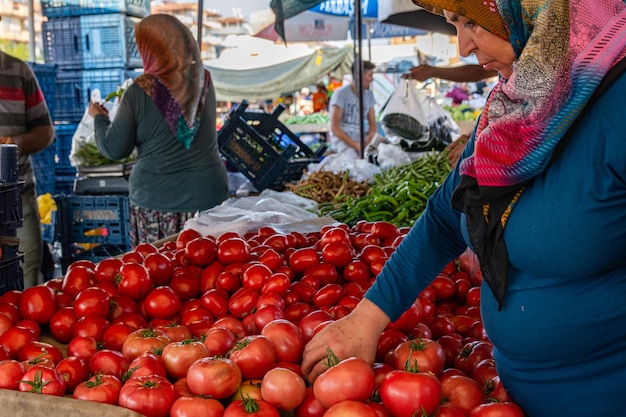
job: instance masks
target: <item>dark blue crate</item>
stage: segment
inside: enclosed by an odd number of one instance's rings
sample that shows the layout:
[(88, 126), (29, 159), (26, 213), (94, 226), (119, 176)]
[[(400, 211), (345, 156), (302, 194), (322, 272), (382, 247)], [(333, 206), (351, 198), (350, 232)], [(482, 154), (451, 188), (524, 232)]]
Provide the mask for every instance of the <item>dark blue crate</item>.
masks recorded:
[(2, 245), (2, 258), (0, 261), (0, 295), (13, 290), (24, 291), (23, 271), (20, 264), (24, 258), (23, 253), (19, 252), (17, 246)]
[(55, 124), (55, 163), (56, 161), (55, 170), (56, 175), (72, 175), (76, 174), (76, 168), (71, 165), (70, 160), (70, 156), (74, 134), (78, 126), (78, 123), (68, 123), (64, 124)]
[(55, 105), (57, 109), (57, 119), (77, 123), (81, 120), (91, 99), (91, 92), (96, 89), (100, 90), (101, 97), (105, 98), (108, 94), (117, 90), (129, 76), (129, 74), (135, 72), (122, 68), (110, 68), (108, 69), (65, 71), (60, 71), (57, 76)]
[(58, 17), (77, 16), (95, 14), (114, 13), (121, 12), (132, 16), (143, 17), (147, 16), (150, 12), (150, 0), (41, 0), (42, 14), (47, 17), (58, 18)]
[(36, 77), (40, 87), (44, 95), (49, 112), (54, 121), (55, 113), (54, 100), (56, 89), (56, 75), (58, 71), (57, 64), (28, 63)]
[(73, 195), (75, 190), (76, 175), (61, 175), (57, 174), (55, 177), (56, 193), (54, 194), (63, 195)]
[(123, 67), (121, 68), (134, 68), (143, 66), (137, 49), (134, 31), (135, 24), (139, 22), (140, 18), (132, 17), (119, 13), (69, 17), (63, 17), (49, 20), (43, 23), (42, 28), (44, 43), (44, 58), (47, 63), (56, 63), (61, 70), (76, 69), (93, 69)]
[(74, 195), (72, 196), (55, 196), (59, 216), (58, 220), (63, 233), (63, 243), (70, 245), (83, 243), (98, 244), (128, 245), (130, 241), (129, 230), (129, 204), (127, 196), (119, 195), (94, 196), (88, 195)]
[(53, 143), (45, 149), (31, 156), (31, 160), (36, 182), (36, 191), (37, 195), (45, 194), (47, 193), (54, 194), (56, 190), (56, 183), (55, 179), (56, 173), (55, 169), (56, 161), (56, 143)]

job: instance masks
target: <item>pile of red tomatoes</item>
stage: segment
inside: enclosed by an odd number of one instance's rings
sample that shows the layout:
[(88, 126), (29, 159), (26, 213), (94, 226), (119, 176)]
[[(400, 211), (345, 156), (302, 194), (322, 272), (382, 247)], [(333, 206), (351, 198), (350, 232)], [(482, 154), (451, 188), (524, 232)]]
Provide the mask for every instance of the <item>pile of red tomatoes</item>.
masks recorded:
[(280, 233), (268, 226), (244, 236), (229, 232), (215, 238), (188, 229), (160, 247), (144, 243), (121, 257), (94, 262), (83, 260), (71, 264), (64, 277), (21, 291), (10, 291), (0, 296), (0, 388), (60, 396), (117, 405), (147, 416), (203, 417), (273, 416), (318, 417), (350, 416), (523, 417), (521, 409), (511, 401), (496, 372), (491, 345), (483, 329), (479, 312), (481, 274), (470, 251), (448, 265), (418, 297), (412, 307), (381, 334), (374, 365), (358, 358), (338, 358), (329, 350), (327, 371), (310, 384), (303, 378), (300, 369), (304, 346), (322, 327), (350, 313), (376, 278), (391, 254), (408, 231), (387, 222), (360, 222), (351, 228), (345, 225), (324, 226), (318, 233)]

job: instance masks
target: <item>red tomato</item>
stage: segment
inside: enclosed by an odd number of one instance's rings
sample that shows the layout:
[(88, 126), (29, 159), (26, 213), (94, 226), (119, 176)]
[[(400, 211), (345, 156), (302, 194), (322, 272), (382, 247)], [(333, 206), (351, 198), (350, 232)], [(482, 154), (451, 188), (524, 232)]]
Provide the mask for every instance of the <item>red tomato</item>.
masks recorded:
[(308, 268), (319, 263), (320, 257), (318, 253), (316, 248), (312, 247), (304, 247), (296, 250), (290, 254), (288, 261), (291, 268), (294, 272), (298, 273), (302, 273)]
[(332, 319), (329, 313), (325, 311), (321, 310), (314, 310), (301, 318), (298, 323), (299, 328), (305, 343), (309, 341), (312, 337), (314, 333), (314, 330), (320, 323), (325, 322), (333, 320)]
[(310, 304), (305, 302), (295, 302), (285, 308), (284, 313), (284, 318), (296, 324), (305, 316), (316, 309)]
[(276, 362), (276, 351), (270, 339), (261, 335), (251, 335), (240, 339), (230, 351), (228, 357), (241, 371), (243, 379), (261, 379), (266, 372), (274, 367)]
[(118, 289), (120, 295), (127, 296), (135, 300), (139, 300), (145, 297), (151, 289), (152, 285), (147, 268), (141, 264), (135, 263), (126, 263), (120, 268), (119, 275), (117, 279)]
[(233, 316), (228, 315), (222, 317), (215, 321), (212, 327), (222, 327), (232, 332), (238, 340), (246, 335), (245, 330), (243, 325), (239, 319)]
[(272, 272), (269, 267), (268, 267), (263, 264), (260, 263), (251, 265), (243, 270), (241, 279), (241, 283), (243, 288), (247, 288), (255, 291), (260, 292), (267, 281), (272, 275)]
[(49, 359), (55, 366), (63, 358), (63, 354), (59, 348), (51, 344), (37, 340), (33, 340), (25, 343), (17, 352), (17, 359), (21, 361), (31, 361), (35, 359)]
[(151, 290), (146, 296), (143, 304), (145, 311), (149, 318), (157, 318), (168, 319), (173, 317), (180, 312), (181, 306), (181, 301), (176, 292), (170, 286), (161, 286)]
[(468, 412), (475, 407), (483, 403), (484, 396), (482, 386), (470, 377), (462, 375), (452, 375), (441, 382), (441, 387), (442, 397), (452, 404), (459, 407)]
[(224, 264), (239, 262), (245, 262), (249, 260), (250, 256), (250, 246), (244, 239), (236, 237), (231, 238), (219, 242), (217, 249), (217, 257), (220, 262)]
[(185, 256), (189, 264), (200, 266), (206, 266), (212, 263), (216, 258), (217, 247), (213, 238), (209, 237), (198, 237), (188, 242), (185, 247)]
[(396, 347), (393, 354), (394, 358), (394, 364), (395, 369), (412, 371), (417, 372), (430, 372), (436, 376), (442, 372), (445, 364), (445, 353), (442, 347), (435, 341), (428, 339), (420, 338), (403, 342)]
[(28, 328), (20, 326), (14, 326), (9, 329), (0, 336), (0, 344), (5, 350), (9, 357), (13, 359), (17, 358), (18, 350), (28, 343), (36, 340), (36, 335)]
[(165, 378), (157, 375), (153, 375), (133, 378), (125, 382), (120, 391), (119, 396), (119, 405), (142, 414), (147, 417), (165, 417), (169, 416), (169, 411), (176, 398), (175, 390), (172, 383)]
[(276, 360), (289, 363), (300, 363), (304, 346), (304, 339), (298, 326), (288, 320), (282, 319), (277, 319), (270, 322), (261, 329), (261, 335), (267, 337), (274, 347), (276, 354)]
[(361, 358), (351, 357), (341, 361), (324, 372), (316, 378), (313, 384), (313, 390), (316, 397), (324, 407), (329, 408), (338, 403), (345, 400), (364, 401), (368, 399), (372, 393), (375, 387), (375, 381), (374, 372), (370, 364)]
[(277, 367), (270, 370), (263, 376), (261, 387), (261, 392), (262, 398), (280, 410), (292, 410), (301, 404), (305, 397), (306, 391), (306, 385), (303, 378), (289, 369)]
[(261, 293), (274, 292), (282, 295), (286, 294), (290, 286), (291, 282), (289, 278), (286, 274), (279, 272), (275, 272), (268, 278), (261, 289)]
[(256, 400), (251, 398), (247, 398), (242, 400), (238, 400), (231, 403), (226, 408), (222, 417), (246, 417), (250, 416), (265, 417), (279, 417), (280, 415), (278, 411), (272, 405), (265, 401), (261, 400)]
[(73, 337), (82, 336), (89, 336), (94, 338), (98, 342), (102, 341), (104, 334), (110, 323), (107, 319), (99, 315), (93, 315), (93, 314), (78, 318), (73, 328)]
[(153, 352), (166, 346), (170, 341), (163, 331), (155, 329), (139, 329), (130, 334), (125, 340), (122, 348), (122, 352), (128, 361), (131, 361), (144, 352)]
[(118, 405), (118, 399), (122, 384), (122, 383), (118, 377), (112, 375), (96, 374), (87, 380), (80, 383), (73, 392), (73, 399), (84, 400), (102, 403), (114, 405)]
[(407, 334), (399, 330), (393, 329), (386, 329), (380, 334), (377, 345), (376, 361), (383, 362), (389, 353), (394, 351), (393, 350), (400, 344), (409, 340), (409, 338)]
[(73, 299), (83, 290), (95, 284), (95, 276), (94, 267), (85, 266), (81, 266), (74, 263), (68, 269), (64, 277), (62, 285), (62, 291)]
[(272, 271), (274, 271), (284, 263), (283, 256), (273, 249), (274, 248), (269, 247), (268, 249), (264, 250), (262, 254), (259, 257), (259, 262), (263, 264), (268, 267)]
[(179, 397), (174, 402), (170, 410), (170, 417), (222, 417), (224, 412), (224, 406), (216, 399), (200, 397)]
[(189, 366), (198, 359), (209, 356), (209, 350), (200, 340), (189, 339), (179, 342), (173, 342), (166, 345), (162, 350), (161, 357), (169, 376), (175, 379), (178, 379), (186, 376)]
[(160, 356), (158, 356), (154, 353), (150, 352), (144, 352), (135, 358), (129, 365), (128, 371), (124, 377), (124, 380), (141, 376), (158, 375), (163, 377), (167, 377), (167, 372)]
[(86, 380), (89, 376), (89, 369), (88, 362), (84, 359), (73, 356), (68, 356), (59, 361), (55, 368), (66, 382), (66, 393), (72, 393), (78, 385)]
[(397, 319), (386, 327), (399, 330), (406, 332), (410, 331), (421, 321), (422, 317), (422, 306), (418, 299)]
[(145, 258), (143, 262), (144, 265), (147, 269), (153, 285), (158, 286), (166, 285), (171, 278), (173, 269), (172, 261), (163, 253), (150, 253)]
[(484, 359), (493, 359), (493, 347), (490, 342), (480, 341), (475, 341), (465, 344), (460, 352), (455, 359), (455, 368), (456, 368), (462, 371), (467, 375), (471, 375), (474, 368)]
[(73, 337), (73, 329), (77, 319), (74, 313), (74, 307), (62, 307), (54, 313), (49, 322), (49, 329), (52, 336), (58, 341), (62, 343), (68, 343)]
[(268, 237), (261, 244), (268, 246), (280, 254), (284, 254), (290, 245), (286, 236), (282, 234), (275, 234)]
[(18, 386), (18, 390), (24, 392), (29, 392), (57, 396), (61, 396), (65, 395), (66, 385), (65, 381), (56, 369), (44, 366), (34, 366), (26, 371), (22, 376)]
[[(280, 319), (284, 317), (283, 309), (275, 305), (269, 304), (271, 305), (265, 305), (257, 308), (256, 312), (253, 313), (255, 328), (260, 331), (269, 323), (275, 320)], [(248, 316), (243, 320), (247, 319), (252, 316)]]
[(307, 268), (303, 273), (303, 277), (312, 276), (318, 278), (320, 285), (324, 285), (329, 283), (338, 282), (339, 276), (336, 266), (328, 262), (324, 262), (322, 261)]
[(219, 357), (205, 357), (198, 360), (191, 364), (187, 372), (187, 384), (191, 392), (196, 395), (209, 396), (218, 399), (223, 399), (232, 396), (237, 390), (242, 381), (242, 374), (240, 369), (234, 362), (227, 358)]
[(313, 296), (311, 301), (314, 306), (318, 308), (326, 307), (330, 307), (336, 304), (341, 298), (344, 294), (341, 285), (335, 283), (327, 284), (318, 290)]
[(379, 392), (383, 404), (386, 410), (395, 417), (410, 417), (424, 414), (429, 415), (435, 412), (439, 407), (441, 399), (441, 384), (435, 376), (429, 373), (417, 373), (400, 370), (395, 370), (388, 373), (382, 381)]
[(228, 307), (231, 314), (238, 318), (242, 318), (252, 313), (256, 305), (259, 296), (259, 292), (248, 288), (240, 288), (230, 297)]
[[(17, 305), (19, 305), (20, 300), (23, 293), (23, 291), (19, 290), (10, 290), (0, 295), (0, 304), (5, 303), (11, 303)], [(53, 280), (48, 281), (49, 282)]]
[(448, 276), (443, 274), (439, 274), (430, 284), (435, 290), (436, 294), (436, 299), (439, 301), (443, 301), (448, 300), (454, 297), (456, 293), (456, 286), (453, 280)]
[(32, 320), (39, 324), (47, 324), (50, 320), (56, 311), (56, 297), (53, 289), (42, 285), (35, 286), (25, 289), (20, 300), (19, 308), (21, 316), (24, 319)]
[(359, 281), (367, 281), (371, 276), (369, 265), (364, 261), (359, 259), (355, 259), (346, 266), (343, 271), (343, 277), (346, 281), (350, 282)]
[(307, 387), (305, 397), (301, 403), (294, 411), (294, 417), (322, 417), (327, 409), (320, 403), (314, 395), (312, 387)]
[(524, 417), (525, 415), (522, 409), (516, 404), (512, 402), (495, 402), (491, 403), (487, 403), (479, 405), (470, 411), (468, 417)]
[(223, 327), (211, 327), (204, 335), (204, 339), (203, 344), (207, 347), (209, 356), (226, 356), (229, 351), (234, 347), (237, 341), (237, 338), (233, 332)]
[(97, 263), (94, 269), (94, 278), (97, 283), (108, 282), (114, 282), (119, 270), (123, 264), (122, 260), (118, 258), (108, 258), (104, 259)]
[(106, 318), (110, 312), (111, 297), (105, 290), (97, 287), (89, 287), (82, 291), (77, 295), (73, 305), (75, 314), (77, 318), (83, 317), (89, 315), (99, 315)]
[(324, 417), (377, 417), (378, 415), (371, 406), (364, 402), (351, 400), (343, 400), (333, 405), (324, 413)]
[(143, 264), (144, 259), (144, 255), (142, 253), (133, 250), (133, 251), (126, 252), (122, 257), (121, 259), (124, 265), (125, 264)]
[(354, 258), (354, 254), (351, 245), (344, 243), (335, 242), (333, 243), (329, 243), (322, 248), (322, 259), (326, 262), (330, 263), (338, 268), (342, 268), (348, 265)]
[(450, 403), (444, 403), (435, 413), (432, 417), (467, 417), (467, 414), (465, 410)]
[(19, 386), (26, 369), (23, 363), (19, 361), (11, 359), (8, 359), (0, 361), (0, 389), (17, 390)]
[(128, 369), (129, 363), (122, 353), (118, 351), (107, 349), (103, 349), (94, 353), (88, 361), (89, 370), (92, 375), (99, 374), (104, 374), (116, 376), (117, 378), (122, 379)]
[(68, 344), (67, 348), (67, 352), (68, 356), (75, 356), (87, 361), (91, 358), (95, 352), (99, 350), (98, 342), (92, 337), (88, 336), (79, 336), (73, 338)]
[(194, 239), (203, 236), (199, 232), (193, 229), (187, 229), (182, 231), (177, 235), (176, 242), (176, 249), (184, 249), (188, 242)]

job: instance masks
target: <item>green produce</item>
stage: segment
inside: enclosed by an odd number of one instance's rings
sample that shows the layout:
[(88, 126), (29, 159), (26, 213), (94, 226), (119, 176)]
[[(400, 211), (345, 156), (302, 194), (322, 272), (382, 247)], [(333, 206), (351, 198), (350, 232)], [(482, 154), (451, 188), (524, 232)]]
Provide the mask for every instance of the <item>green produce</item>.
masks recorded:
[(375, 221), (388, 221), (400, 227), (412, 226), (425, 209), (427, 201), (446, 178), (452, 168), (445, 152), (430, 152), (408, 164), (389, 168), (374, 176), (373, 181), (367, 195), (354, 198), (348, 198), (343, 204), (320, 204), (318, 208), (321, 215), (326, 215), (349, 225), (354, 225), (358, 220)]
[(134, 160), (134, 155), (115, 161), (109, 159), (102, 155), (95, 144), (96, 143), (86, 142), (81, 146), (77, 148), (74, 155), (76, 159), (80, 161), (82, 166), (99, 166), (112, 164), (125, 163), (129, 162)]
[(303, 124), (327, 124), (330, 122), (328, 113), (313, 113), (308, 115), (298, 115), (290, 116), (284, 120), (284, 125)]

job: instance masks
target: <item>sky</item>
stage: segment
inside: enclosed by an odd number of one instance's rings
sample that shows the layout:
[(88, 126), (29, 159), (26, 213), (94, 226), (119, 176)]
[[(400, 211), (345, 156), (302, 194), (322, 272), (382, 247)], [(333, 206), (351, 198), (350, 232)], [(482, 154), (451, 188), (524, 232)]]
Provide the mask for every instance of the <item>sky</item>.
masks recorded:
[(234, 16), (233, 8), (237, 8), (241, 9), (244, 18), (249, 18), (250, 13), (252, 12), (269, 8), (270, 0), (204, 0), (204, 7), (207, 9), (217, 9), (223, 17)]

